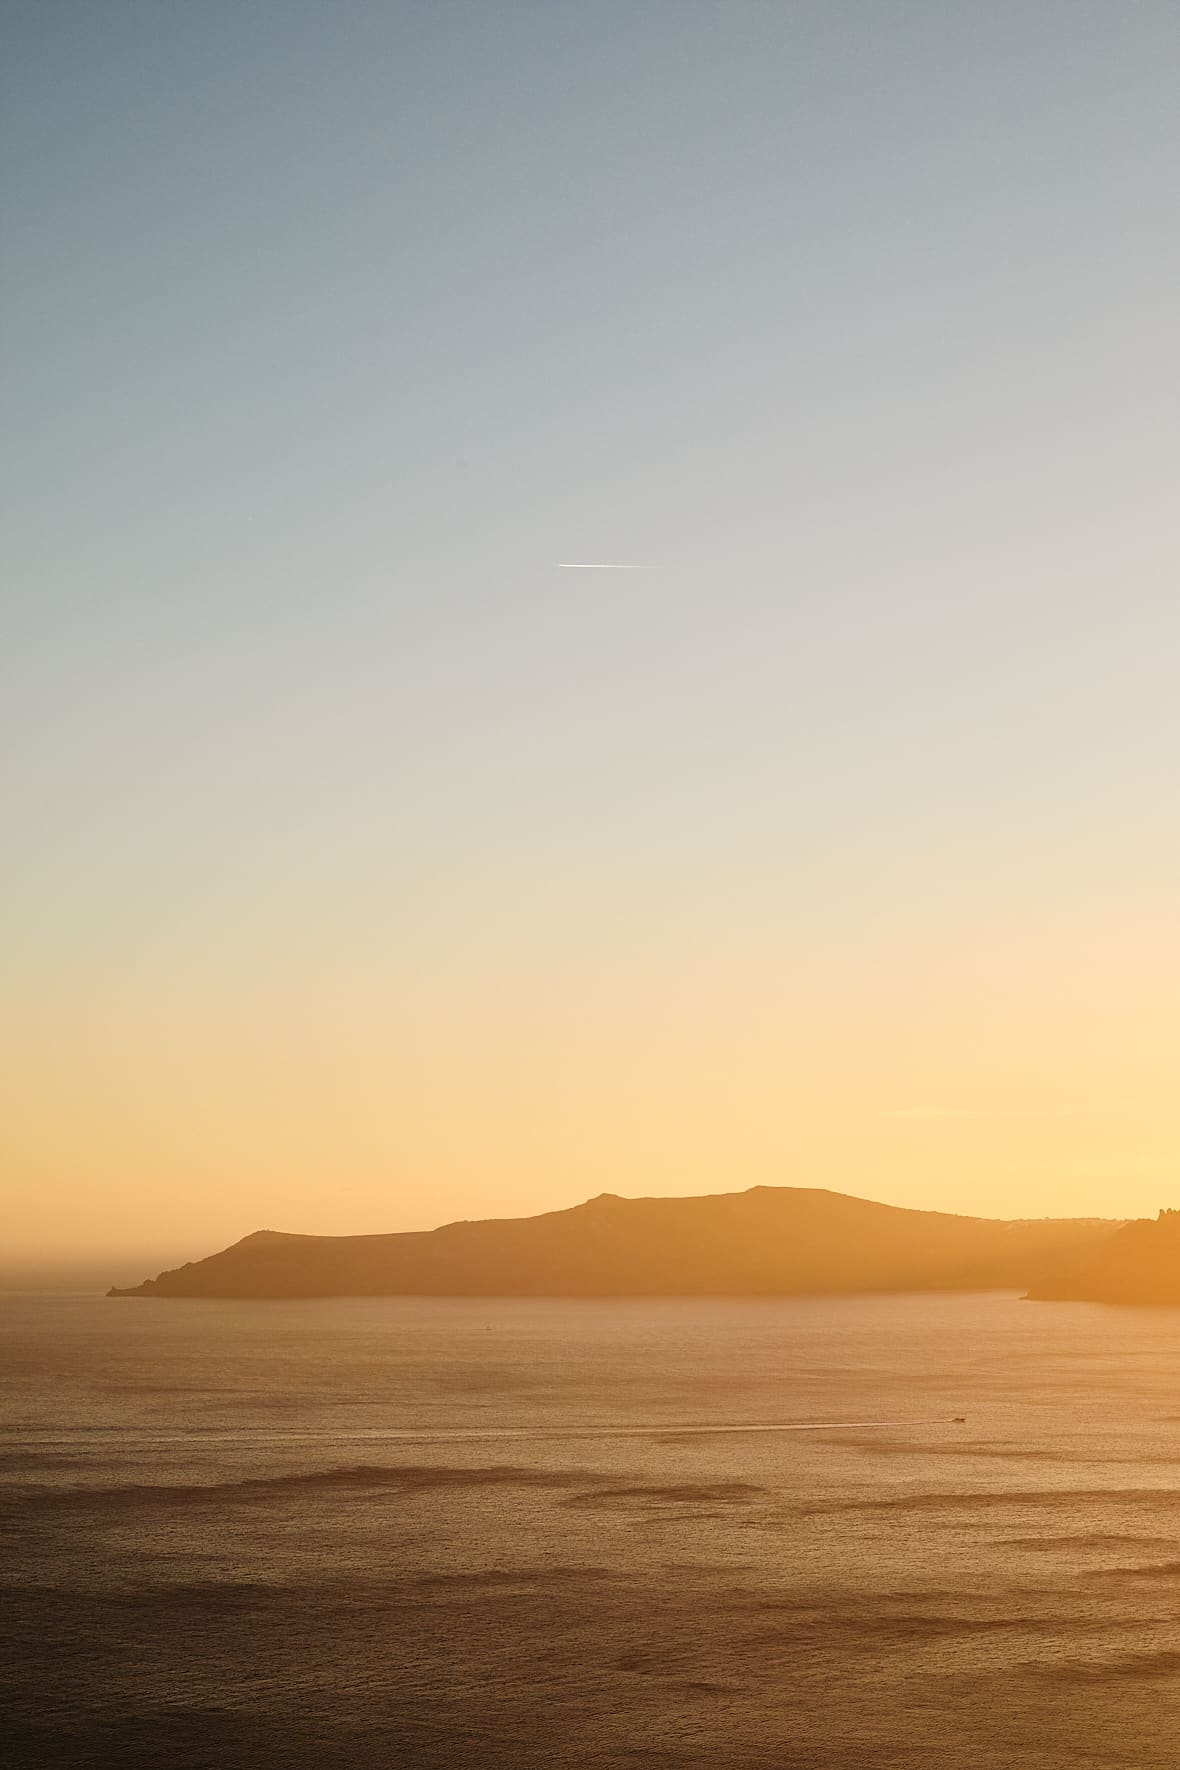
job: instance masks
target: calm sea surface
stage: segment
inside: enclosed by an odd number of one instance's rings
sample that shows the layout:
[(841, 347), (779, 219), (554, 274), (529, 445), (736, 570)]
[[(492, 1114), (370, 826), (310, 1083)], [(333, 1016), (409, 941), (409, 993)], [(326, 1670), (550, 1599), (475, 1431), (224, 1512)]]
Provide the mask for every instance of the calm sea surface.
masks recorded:
[(122, 1301), (78, 1295), (0, 1298), (0, 1581), (0, 1677), (5, 1765), (233, 1770), (570, 1766), (755, 1767), (1098, 1766), (1136, 1770), (1180, 1764), (1180, 1312), (1023, 1303), (1005, 1295), (750, 1302), (563, 1302), (372, 1300), (264, 1304)]

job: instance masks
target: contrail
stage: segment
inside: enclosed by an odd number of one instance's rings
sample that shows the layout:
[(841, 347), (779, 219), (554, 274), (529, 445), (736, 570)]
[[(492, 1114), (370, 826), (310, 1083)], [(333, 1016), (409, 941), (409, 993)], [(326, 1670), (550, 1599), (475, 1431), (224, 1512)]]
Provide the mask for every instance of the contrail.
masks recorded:
[(615, 570), (622, 571), (641, 571), (653, 569), (645, 566), (626, 563), (602, 562), (557, 562), (557, 569)]

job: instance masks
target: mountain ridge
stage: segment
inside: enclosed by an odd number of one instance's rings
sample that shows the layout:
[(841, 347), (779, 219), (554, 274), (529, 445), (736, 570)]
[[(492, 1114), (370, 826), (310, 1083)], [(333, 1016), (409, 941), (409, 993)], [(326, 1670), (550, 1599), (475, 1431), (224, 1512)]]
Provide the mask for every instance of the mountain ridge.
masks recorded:
[(821, 1188), (755, 1186), (743, 1192), (632, 1200), (607, 1192), (568, 1208), (524, 1218), (463, 1219), (428, 1230), (331, 1237), (272, 1230), (257, 1230), (219, 1252), (129, 1287), (111, 1287), (110, 1297), (206, 1298), (280, 1298), (380, 1295), (607, 1297), (644, 1295), (763, 1296), (910, 1290), (1021, 1289), (1060, 1281), (1121, 1226), (1104, 1219), (989, 1219), (889, 1205)]

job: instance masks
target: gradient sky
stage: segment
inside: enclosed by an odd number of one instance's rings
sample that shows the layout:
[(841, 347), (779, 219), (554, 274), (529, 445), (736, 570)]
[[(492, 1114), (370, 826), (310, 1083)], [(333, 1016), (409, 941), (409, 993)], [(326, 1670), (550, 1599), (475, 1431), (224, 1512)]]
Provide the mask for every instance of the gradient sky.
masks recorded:
[[(1180, 1202), (1180, 699), (1176, 466), (1180, 453), (1180, 14), (1173, 0), (758, 4), (750, 0), (149, 4), (9, 3), (3, 9), (4, 635), (0, 660), (6, 953), (0, 1058), (11, 1255), (148, 1246), (196, 1256), (260, 1226), (343, 1233), (559, 1207), (589, 1195), (821, 1184), (895, 1202), (1000, 1215), (1148, 1213)], [(645, 572), (563, 572), (579, 559), (643, 565)]]

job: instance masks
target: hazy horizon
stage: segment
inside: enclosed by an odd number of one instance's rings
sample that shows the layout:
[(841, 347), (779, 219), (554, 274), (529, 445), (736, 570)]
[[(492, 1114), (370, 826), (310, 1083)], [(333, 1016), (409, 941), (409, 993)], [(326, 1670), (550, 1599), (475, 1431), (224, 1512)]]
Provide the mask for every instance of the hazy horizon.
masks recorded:
[[(297, 1235), (315, 1234), (290, 1224), (277, 1222), (256, 1225), (211, 1241), (167, 1247), (124, 1240), (105, 1246), (95, 1243), (73, 1248), (56, 1243), (43, 1247), (0, 1251), (0, 1291), (70, 1288), (75, 1284), (84, 1289), (134, 1285), (144, 1278), (203, 1259), (262, 1229)], [(367, 1236), (436, 1229), (452, 1219), (441, 1219), (392, 1226), (373, 1223), (363, 1230), (339, 1232), (346, 1238), (352, 1234)], [(705, 1195), (655, 1194), (622, 1195), (624, 1201), (663, 1198), (674, 1200)], [(484, 1215), (491, 1220), (519, 1219), (515, 1214), (496, 1210), (493, 1205)], [(588, 1201), (579, 1197), (551, 1207), (556, 1212), (574, 1209)], [(748, 1189), (733, 1187), (707, 1189), (714, 1196)], [(887, 1199), (868, 1200), (866, 1194), (844, 1195), (893, 1206), (899, 1201)], [(960, 1212), (952, 1214), (987, 1218), (987, 1214)], [(1011, 1221), (1036, 1221), (1026, 1216)], [(1111, 1216), (1112, 1224), (1126, 1219)]]

